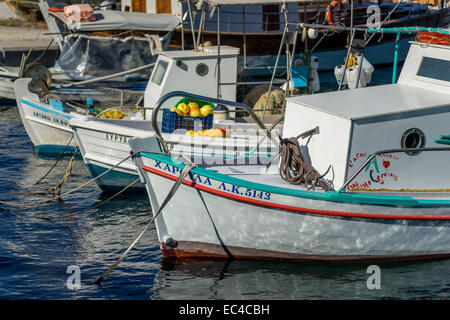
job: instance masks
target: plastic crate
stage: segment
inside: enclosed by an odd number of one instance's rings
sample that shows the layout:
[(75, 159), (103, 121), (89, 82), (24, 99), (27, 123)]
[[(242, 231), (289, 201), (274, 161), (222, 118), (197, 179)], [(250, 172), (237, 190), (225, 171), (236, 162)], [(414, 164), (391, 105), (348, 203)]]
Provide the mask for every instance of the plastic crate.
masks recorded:
[(180, 116), (176, 113), (172, 112), (168, 109), (163, 109), (162, 130), (160, 130), (164, 133), (173, 133), (177, 129), (182, 129), (198, 131), (199, 130), (211, 129), (213, 125), (213, 114), (209, 114), (208, 116), (204, 117), (198, 117)]

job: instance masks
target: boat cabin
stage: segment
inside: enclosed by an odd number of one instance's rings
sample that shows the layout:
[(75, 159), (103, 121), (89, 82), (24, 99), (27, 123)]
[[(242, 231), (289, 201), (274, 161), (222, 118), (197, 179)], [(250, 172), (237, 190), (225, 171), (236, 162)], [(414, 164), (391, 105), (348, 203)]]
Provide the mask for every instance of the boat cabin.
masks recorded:
[[(413, 148), (446, 147), (446, 138), (450, 131), (450, 46), (412, 42), (411, 47), (397, 83), (385, 85), (307, 96), (300, 96), (287, 99), (286, 114), (282, 137), (289, 138), (318, 126), (318, 133), (308, 139), (300, 140), (302, 152), (306, 154), (314, 168), (323, 174), (331, 165), (331, 170), (323, 177), (336, 189), (340, 188), (365, 162), (374, 153), (381, 150)], [(416, 152), (390, 152), (379, 155), (368, 163), (345, 189), (356, 191), (363, 190), (394, 191), (450, 191), (450, 172), (446, 169), (450, 159), (450, 151), (418, 151)]]
[[(144, 102), (144, 108), (153, 108), (161, 97), (170, 92), (175, 91), (184, 91), (196, 94), (215, 98), (219, 96), (223, 99), (232, 101), (236, 101), (237, 57), (239, 53), (239, 49), (228, 46), (220, 46), (220, 74), (217, 70), (218, 64), (219, 50), (217, 46), (204, 47), (202, 50), (165, 51), (159, 54), (158, 58), (145, 91)], [(169, 100), (167, 104), (173, 104), (177, 101)], [(218, 86), (219, 76), (220, 75), (220, 86)]]

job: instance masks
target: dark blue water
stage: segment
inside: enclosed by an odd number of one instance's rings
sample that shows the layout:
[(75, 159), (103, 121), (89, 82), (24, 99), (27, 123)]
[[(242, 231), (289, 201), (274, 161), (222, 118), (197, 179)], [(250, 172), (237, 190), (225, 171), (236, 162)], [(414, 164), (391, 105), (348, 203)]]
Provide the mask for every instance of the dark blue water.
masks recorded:
[[(121, 196), (86, 214), (55, 222), (36, 219), (31, 215), (54, 216), (77, 212), (105, 199), (98, 188), (93, 184), (61, 200), (30, 208), (6, 207), (2, 205), (0, 211), (0, 299), (445, 299), (450, 298), (450, 259), (422, 262), (380, 264), (380, 289), (368, 289), (367, 280), (371, 274), (367, 273), (368, 264), (345, 264), (244, 261), (192, 261), (176, 263), (162, 262), (155, 228), (151, 228), (122, 262), (99, 287), (93, 282), (109, 268), (140, 232), (152, 216), (146, 195), (131, 194)], [(22, 124), (15, 104), (3, 102), (0, 108), (0, 199), (22, 203), (43, 199), (47, 196), (23, 192), (41, 190), (54, 186), (65, 171), (67, 160), (62, 161), (50, 175), (39, 185), (33, 185), (53, 164), (56, 160), (36, 156)], [(82, 160), (77, 160), (71, 177), (64, 190), (68, 190), (88, 180), (90, 176)], [(81, 289), (69, 289), (66, 284), (68, 266), (79, 266), (81, 273)], [(391, 81), (390, 67), (375, 70), (374, 79), (375, 84), (387, 83)], [(336, 87), (333, 74), (320, 74), (324, 91)]]

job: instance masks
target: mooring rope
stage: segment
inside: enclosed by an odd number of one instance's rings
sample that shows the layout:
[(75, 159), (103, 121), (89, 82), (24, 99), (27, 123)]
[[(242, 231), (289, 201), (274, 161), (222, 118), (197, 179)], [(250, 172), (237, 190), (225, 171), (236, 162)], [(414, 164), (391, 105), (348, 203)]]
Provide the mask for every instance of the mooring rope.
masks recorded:
[(61, 216), (54, 217), (46, 216), (40, 216), (34, 215), (30, 217), (50, 221), (54, 220), (58, 220), (67, 218), (83, 214), (97, 208), (116, 197), (138, 182), (140, 179), (138, 178), (132, 182), (122, 189), (113, 195), (106, 199), (90, 207), (79, 212), (69, 214)]
[(130, 155), (123, 159), (113, 166), (101, 174), (94, 178), (89, 180), (75, 188), (72, 189), (62, 194), (55, 194), (51, 197), (47, 199), (33, 202), (31, 203), (22, 203), (7, 201), (0, 201), (0, 204), (7, 205), (7, 206), (26, 207), (31, 207), (40, 205), (51, 201), (62, 197), (72, 193), (99, 179), (106, 174), (134, 155), (134, 153), (131, 153)]
[[(51, 168), (47, 171), (45, 175), (41, 177), (38, 181), (33, 184), (33, 186), (38, 184), (50, 174), (50, 173), (56, 166), (63, 157), (63, 156), (65, 152), (69, 146), (73, 139), (74, 136), (73, 133), (70, 139), (63, 150), (60, 154), (58, 158)], [(74, 155), (75, 153), (76, 155), (77, 149), (76, 147)]]
[(78, 146), (77, 146), (71, 158), (64, 174), (57, 185), (51, 188), (45, 190), (46, 192), (51, 193), (53, 192), (54, 194), (59, 195), (61, 192), (61, 190), (65, 184), (70, 178), (72, 172), (73, 166), (75, 162), (76, 154), (78, 150)]
[(96, 280), (95, 284), (100, 284), (126, 256), (128, 253), (140, 239), (148, 229), (166, 205), (176, 192), (184, 180), (187, 175), (190, 171), (192, 169), (197, 165), (191, 162), (190, 164), (186, 165), (180, 175), (177, 179), (175, 183), (170, 190), (168, 194), (161, 205), (158, 210), (147, 224), (140, 234), (138, 236), (124, 252), (114, 264), (100, 277)]

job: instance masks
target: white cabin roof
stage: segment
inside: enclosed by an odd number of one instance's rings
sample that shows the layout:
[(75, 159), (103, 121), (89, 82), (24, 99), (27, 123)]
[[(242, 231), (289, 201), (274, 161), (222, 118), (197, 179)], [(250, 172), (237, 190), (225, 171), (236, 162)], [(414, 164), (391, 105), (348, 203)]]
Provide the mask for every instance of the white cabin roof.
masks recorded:
[[(177, 59), (181, 58), (188, 59), (192, 57), (197, 57), (201, 55), (202, 57), (206, 57), (210, 56), (217, 57), (218, 51), (218, 46), (210, 46), (212, 47), (207, 47), (202, 50), (179, 50), (165, 51), (160, 54), (173, 59)], [(239, 55), (239, 48), (224, 45), (223, 47), (221, 44), (220, 51), (220, 56), (233, 55)]]
[(450, 69), (450, 46), (425, 44), (412, 41), (408, 55), (396, 84), (382, 85), (356, 89), (330, 92), (311, 95), (294, 97), (286, 100), (293, 103), (299, 104), (343, 118), (354, 120), (410, 112), (448, 106), (446, 112), (450, 111), (450, 79), (449, 75)]
[(300, 96), (289, 98), (288, 101), (306, 106), (344, 118), (354, 120), (373, 117), (421, 110), (433, 108), (441, 106), (450, 106), (450, 91), (448, 94), (402, 84), (390, 84), (356, 89), (323, 93), (315, 95)]

